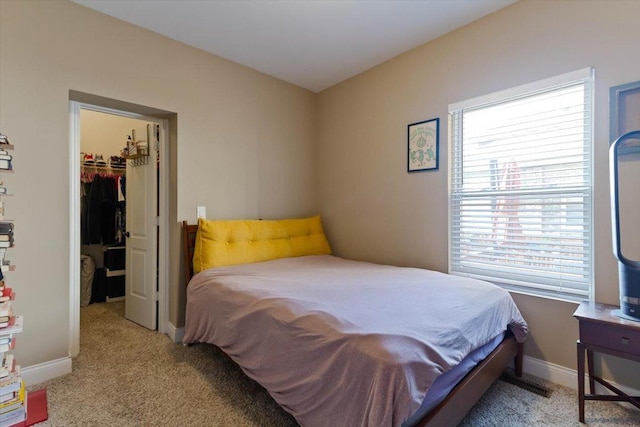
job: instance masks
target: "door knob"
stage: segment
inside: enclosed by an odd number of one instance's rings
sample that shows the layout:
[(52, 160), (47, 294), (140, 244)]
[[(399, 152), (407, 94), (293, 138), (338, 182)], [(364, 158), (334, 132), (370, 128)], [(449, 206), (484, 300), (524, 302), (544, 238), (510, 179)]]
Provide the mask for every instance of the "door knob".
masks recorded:
[(126, 238), (129, 238), (130, 237), (130, 233), (128, 231), (124, 233)]

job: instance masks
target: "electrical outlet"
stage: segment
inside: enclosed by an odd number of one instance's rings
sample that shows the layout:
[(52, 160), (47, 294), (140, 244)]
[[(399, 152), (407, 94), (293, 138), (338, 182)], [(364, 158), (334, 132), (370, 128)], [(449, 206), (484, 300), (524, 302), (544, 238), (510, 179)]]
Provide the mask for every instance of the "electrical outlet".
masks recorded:
[(206, 207), (204, 206), (198, 206), (197, 209), (197, 218), (206, 218)]

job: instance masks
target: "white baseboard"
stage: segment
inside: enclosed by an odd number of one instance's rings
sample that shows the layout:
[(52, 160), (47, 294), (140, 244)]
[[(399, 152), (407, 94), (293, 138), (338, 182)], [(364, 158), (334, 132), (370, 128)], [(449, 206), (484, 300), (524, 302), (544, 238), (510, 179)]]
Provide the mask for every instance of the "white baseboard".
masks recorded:
[[(523, 367), (523, 372), (553, 383), (576, 390), (578, 386), (578, 374), (576, 370), (571, 369), (535, 358), (524, 356)], [(627, 394), (633, 396), (640, 396), (640, 391), (624, 385), (615, 382), (611, 380), (606, 380), (612, 385)], [(596, 384), (596, 393), (601, 394), (612, 394), (609, 390), (597, 383)], [(626, 407), (636, 409), (636, 407), (627, 403), (619, 403)], [(585, 375), (585, 392), (588, 392), (588, 380)]]
[(524, 356), (523, 365), (523, 369), (524, 373), (529, 374), (553, 383), (577, 390), (577, 371), (566, 367), (527, 356)]
[(72, 360), (70, 357), (66, 357), (23, 368), (21, 370), (22, 376), (26, 385), (31, 385), (38, 384), (51, 379), (68, 374), (72, 372)]
[(172, 341), (176, 343), (181, 343), (184, 335), (184, 327), (176, 328), (171, 322), (167, 322), (167, 325), (166, 330), (167, 334)]

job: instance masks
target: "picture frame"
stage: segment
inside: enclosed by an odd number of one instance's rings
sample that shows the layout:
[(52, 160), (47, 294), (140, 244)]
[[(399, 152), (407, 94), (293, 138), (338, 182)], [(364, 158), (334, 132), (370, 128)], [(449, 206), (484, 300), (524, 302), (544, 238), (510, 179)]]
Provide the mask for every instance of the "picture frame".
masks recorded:
[(409, 124), (407, 127), (407, 172), (431, 171), (438, 170), (439, 166), (439, 118), (436, 118)]
[[(637, 81), (621, 85), (610, 87), (610, 139), (609, 144), (613, 143), (617, 138), (628, 132), (635, 130), (640, 130), (640, 81)], [(623, 149), (624, 152), (639, 152), (640, 148), (636, 147), (628, 147)]]

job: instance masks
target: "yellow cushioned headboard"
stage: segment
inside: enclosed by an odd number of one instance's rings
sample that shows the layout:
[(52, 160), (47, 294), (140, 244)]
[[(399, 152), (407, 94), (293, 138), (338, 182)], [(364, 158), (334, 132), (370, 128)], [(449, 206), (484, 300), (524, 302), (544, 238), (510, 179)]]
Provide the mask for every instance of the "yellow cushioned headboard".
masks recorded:
[(279, 258), (331, 254), (331, 249), (324, 233), (320, 216), (308, 217), (310, 218), (275, 220), (213, 220), (199, 218), (193, 260), (194, 274), (213, 267), (227, 266), (266, 261)]

